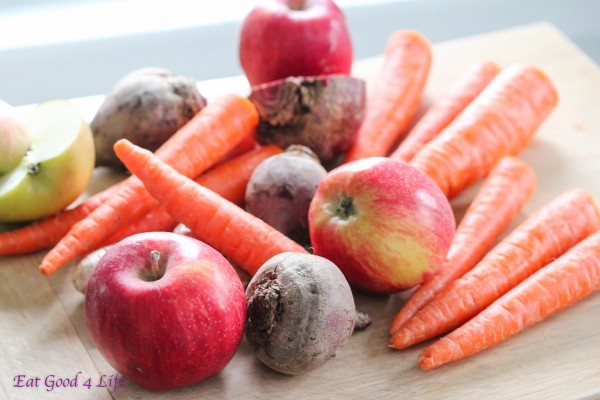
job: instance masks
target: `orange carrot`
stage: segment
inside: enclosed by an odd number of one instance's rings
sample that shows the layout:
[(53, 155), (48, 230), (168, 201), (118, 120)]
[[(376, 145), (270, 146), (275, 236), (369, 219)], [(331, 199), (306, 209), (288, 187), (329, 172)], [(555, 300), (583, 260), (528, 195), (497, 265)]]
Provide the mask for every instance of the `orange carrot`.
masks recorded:
[(500, 71), (500, 66), (490, 61), (473, 64), (457, 82), (449, 90), (436, 100), (423, 116), (409, 132), (396, 149), (389, 157), (408, 162), (417, 152), (424, 145), (436, 136), (470, 103), (476, 98), (479, 94), (494, 78)]
[(250, 132), (251, 134), (242, 139), (242, 141), (238, 143), (235, 147), (222, 157), (215, 165), (216, 166), (224, 162), (228, 161), (248, 152), (258, 147), (258, 143), (256, 141), (254, 136), (254, 132)]
[(548, 77), (535, 67), (515, 63), (502, 71), (441, 133), (419, 150), (410, 163), (423, 171), (431, 177), (448, 197), (453, 197), (473, 182), (487, 175), (494, 164), (504, 155), (515, 155), (524, 149), (530, 142), (536, 130), (556, 105), (558, 98), (557, 92)]
[(159, 205), (150, 211), (142, 217), (129, 225), (122, 228), (110, 236), (99, 245), (99, 247), (103, 247), (111, 245), (127, 237), (138, 233), (149, 232), (171, 232), (178, 225), (177, 221), (161, 206)]
[(270, 226), (266, 223), (213, 192), (180, 174), (149, 152), (122, 138), (114, 146), (115, 152), (128, 169), (142, 180), (150, 192), (177, 221), (187, 226), (198, 239), (205, 242), (229, 258), (250, 274), (254, 274), (263, 263), (273, 256), (282, 252), (305, 252), (304, 248)]
[[(69, 231), (73, 225), (83, 219), (110, 197), (120, 188), (119, 183), (91, 197), (72, 209), (66, 209), (53, 216), (12, 231), (0, 233), (0, 256), (9, 255), (25, 254), (49, 248), (57, 244)], [(221, 159), (216, 165), (225, 162), (251, 150), (257, 146), (252, 131), (247, 136)], [(148, 222), (147, 227), (153, 226)], [(161, 217), (156, 215), (156, 219)], [(147, 229), (141, 227), (138, 229)]]
[(345, 162), (351, 161), (372, 156), (387, 156), (394, 145), (409, 126), (418, 110), (430, 68), (432, 55), (429, 41), (419, 33), (408, 30), (400, 30), (391, 35), (384, 51), (382, 67), (372, 88), (369, 92), (363, 121), (358, 131), (356, 140), (346, 155)]
[(600, 288), (600, 232), (596, 232), (579, 243), (562, 256), (539, 270), (503, 296), (475, 317), (443, 338), (424, 349), (419, 357), (419, 363), (422, 369), (428, 370), (436, 368), (444, 364), (465, 358), (495, 345), (576, 303)]
[[(278, 146), (272, 145), (262, 146), (217, 165), (199, 177), (195, 181), (237, 205), (242, 205), (245, 197), (245, 189), (254, 169), (265, 159), (282, 151)], [(137, 233), (155, 231), (172, 231), (178, 222), (161, 206), (159, 206), (143, 217), (131, 224), (119, 230), (105, 241), (102, 246), (114, 243), (124, 238)]]
[(218, 194), (235, 204), (241, 206), (244, 202), (245, 192), (247, 184), (253, 172), (260, 163), (267, 158), (282, 152), (280, 147), (273, 145), (265, 145), (252, 150), (220, 164), (214, 167), (198, 178), (196, 182), (214, 191)]
[(574, 189), (564, 193), (540, 209), (516, 228), (484, 257), (472, 270), (453, 282), (422, 308), (390, 338), (390, 348), (401, 349), (447, 332), (467, 321), (534, 272), (559, 256), (574, 245), (600, 228), (600, 214), (594, 199), (586, 192), (580, 189)]
[[(52, 247), (57, 244), (73, 225), (84, 218), (119, 190), (122, 182), (94, 195), (72, 209), (68, 209), (48, 218), (14, 230), (0, 233), (0, 256), (26, 254)], [(229, 158), (225, 161), (221, 160), (219, 164), (198, 178), (198, 181), (208, 187), (237, 204), (243, 200), (245, 185), (249, 176), (258, 163), (268, 156), (275, 154), (281, 150), (274, 146), (263, 146), (249, 151), (234, 158)], [(173, 225), (173, 218), (164, 209), (159, 212), (156, 208), (137, 221), (121, 229), (105, 241), (104, 246), (134, 233), (145, 232), (155, 230), (170, 230)], [(245, 147), (249, 146), (250, 142), (245, 140)], [(239, 164), (239, 168), (233, 165)]]
[(411, 295), (394, 319), (390, 331), (392, 335), (396, 332), (420, 309), (453, 281), (462, 276), (476, 265), (494, 244), (500, 235), (508, 226), (532, 194), (536, 185), (536, 180), (534, 172), (528, 164), (514, 157), (504, 157), (492, 170), (462, 219), (456, 230), (454, 238), (445, 261), (428, 280), (424, 281)]
[(55, 215), (14, 230), (0, 233), (0, 256), (24, 254), (30, 253), (52, 247), (65, 235), (74, 224), (82, 219), (98, 207), (118, 190), (117, 184), (89, 198), (77, 206), (73, 208), (63, 211)]
[[(231, 94), (212, 101), (181, 128), (155, 152), (158, 157), (186, 176), (196, 176), (213, 165), (254, 130), (258, 122), (258, 115), (255, 108), (250, 101), (243, 97)], [(150, 196), (142, 183), (136, 177), (130, 177), (118, 192), (85, 218), (74, 225), (67, 234), (51, 251), (47, 253), (40, 266), (40, 270), (45, 274), (51, 274), (58, 268), (80, 256), (94, 250), (114, 232), (139, 218), (157, 206), (158, 202)]]

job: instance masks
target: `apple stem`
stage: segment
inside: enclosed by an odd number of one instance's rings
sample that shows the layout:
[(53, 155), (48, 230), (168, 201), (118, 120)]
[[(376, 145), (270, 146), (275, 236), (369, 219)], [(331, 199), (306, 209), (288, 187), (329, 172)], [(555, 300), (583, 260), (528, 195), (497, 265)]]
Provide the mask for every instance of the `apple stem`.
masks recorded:
[(352, 199), (349, 197), (344, 196), (340, 201), (340, 202), (337, 208), (337, 212), (343, 219), (347, 219), (348, 217), (354, 213)]
[(290, 9), (295, 10), (304, 10), (306, 7), (306, 0), (290, 0), (288, 4)]
[(151, 267), (152, 273), (156, 281), (159, 279), (159, 266), (160, 252), (157, 250), (152, 250), (150, 253)]
[(38, 163), (31, 163), (27, 165), (26, 169), (28, 174), (33, 175), (37, 174), (39, 172), (40, 168), (40, 164)]

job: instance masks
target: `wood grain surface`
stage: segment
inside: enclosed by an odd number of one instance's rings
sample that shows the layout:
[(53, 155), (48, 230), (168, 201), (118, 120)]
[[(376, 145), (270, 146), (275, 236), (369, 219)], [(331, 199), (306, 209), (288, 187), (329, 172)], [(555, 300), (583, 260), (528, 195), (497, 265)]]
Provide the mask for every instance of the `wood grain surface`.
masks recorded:
[[(83, 320), (83, 296), (72, 288), (68, 267), (47, 278), (36, 270), (43, 253), (28, 256), (0, 258), (0, 399), (250, 399), (256, 398), (433, 399), (600, 399), (600, 294), (595, 295), (497, 346), (468, 359), (428, 372), (418, 369), (416, 357), (425, 344), (400, 352), (387, 348), (389, 324), (406, 297), (406, 293), (379, 297), (356, 294), (357, 308), (371, 314), (374, 322), (366, 331), (357, 333), (337, 357), (320, 369), (302, 376), (290, 377), (273, 372), (256, 361), (245, 342), (225, 370), (217, 376), (195, 386), (166, 393), (149, 393), (128, 382), (115, 388), (97, 387), (104, 375), (106, 384), (117, 373), (101, 356), (90, 339)], [(530, 147), (520, 155), (534, 168), (538, 178), (538, 189), (512, 227), (564, 190), (581, 186), (600, 200), (600, 68), (551, 25), (541, 23), (434, 45), (434, 63), (426, 93), (425, 106), (451, 84), (470, 63), (484, 59), (494, 60), (503, 66), (518, 62), (531, 63), (543, 69), (555, 82), (560, 94), (559, 106), (541, 128)], [(232, 90), (246, 95), (248, 89), (242, 77), (199, 83), (200, 91), (210, 98)], [(354, 74), (372, 80), (379, 68), (380, 57), (356, 62)], [(122, 177), (97, 169), (87, 194), (100, 190)], [(72, 100), (87, 120), (92, 117), (101, 97)], [(457, 218), (461, 216), (475, 192), (476, 185), (452, 201)], [(50, 390), (52, 380), (76, 377), (78, 386)], [(37, 387), (16, 387), (20, 375), (22, 384), (29, 383)], [(385, 43), (373, 43), (383, 51)], [(87, 381), (94, 386), (88, 388), (82, 384)]]

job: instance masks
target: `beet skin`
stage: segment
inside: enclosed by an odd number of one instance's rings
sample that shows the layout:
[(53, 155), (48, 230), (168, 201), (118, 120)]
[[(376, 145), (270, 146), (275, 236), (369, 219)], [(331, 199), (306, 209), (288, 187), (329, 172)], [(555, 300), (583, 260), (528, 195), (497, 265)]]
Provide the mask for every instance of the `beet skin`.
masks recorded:
[(260, 360), (269, 367), (282, 373), (294, 375), (302, 374), (320, 367), (328, 361), (347, 343), (353, 332), (356, 314), (353, 296), (350, 288), (341, 271), (330, 261), (315, 255), (287, 252), (273, 257), (260, 268), (250, 282), (246, 290), (247, 316), (245, 332), (246, 338)]

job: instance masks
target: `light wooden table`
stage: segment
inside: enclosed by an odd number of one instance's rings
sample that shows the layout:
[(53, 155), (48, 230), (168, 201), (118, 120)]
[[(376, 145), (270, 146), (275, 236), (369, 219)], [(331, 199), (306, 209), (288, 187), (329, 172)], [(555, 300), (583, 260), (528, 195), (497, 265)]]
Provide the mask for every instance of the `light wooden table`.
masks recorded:
[[(417, 367), (416, 358), (423, 345), (398, 353), (387, 348), (388, 325), (407, 294), (377, 297), (356, 295), (358, 307), (371, 314), (375, 322), (368, 330), (356, 334), (336, 358), (320, 369), (303, 376), (289, 377), (272, 372), (256, 361), (244, 342), (223, 373), (195, 386), (167, 393), (148, 393), (128, 382), (115, 390), (99, 387), (86, 388), (83, 383), (99, 384), (102, 374), (109, 378), (116, 373), (101, 356), (89, 338), (83, 319), (83, 297), (71, 287), (67, 267), (47, 279), (36, 269), (42, 253), (28, 256), (0, 258), (0, 399), (128, 399), (267, 398), (271, 396), (286, 398), (347, 398), (364, 399), (387, 398), (420, 399), (600, 399), (600, 294), (593, 296), (502, 344), (466, 360), (425, 373)], [(427, 99), (435, 98), (471, 62), (490, 58), (505, 66), (514, 62), (532, 63), (544, 69), (556, 83), (561, 96), (559, 106), (539, 131), (531, 146), (521, 155), (538, 174), (539, 188), (518, 218), (515, 224), (564, 190), (577, 186), (585, 188), (600, 200), (600, 71), (596, 65), (553, 27), (546, 24), (538, 24), (435, 45), (435, 60), (427, 92)], [(242, 78), (200, 83), (201, 90), (209, 97), (232, 90), (244, 93), (247, 89)], [(72, 378), (78, 374), (78, 387), (46, 390), (45, 377)], [(377, 71), (380, 58), (357, 62), (355, 75), (371, 78)], [(86, 98), (73, 101), (87, 118), (91, 117), (101, 98)], [(98, 170), (89, 192), (98, 190), (119, 178)], [(474, 187), (452, 201), (458, 218), (463, 213), (474, 193)], [(33, 383), (39, 377), (38, 388), (14, 387), (18, 375), (25, 375), (23, 382)]]

